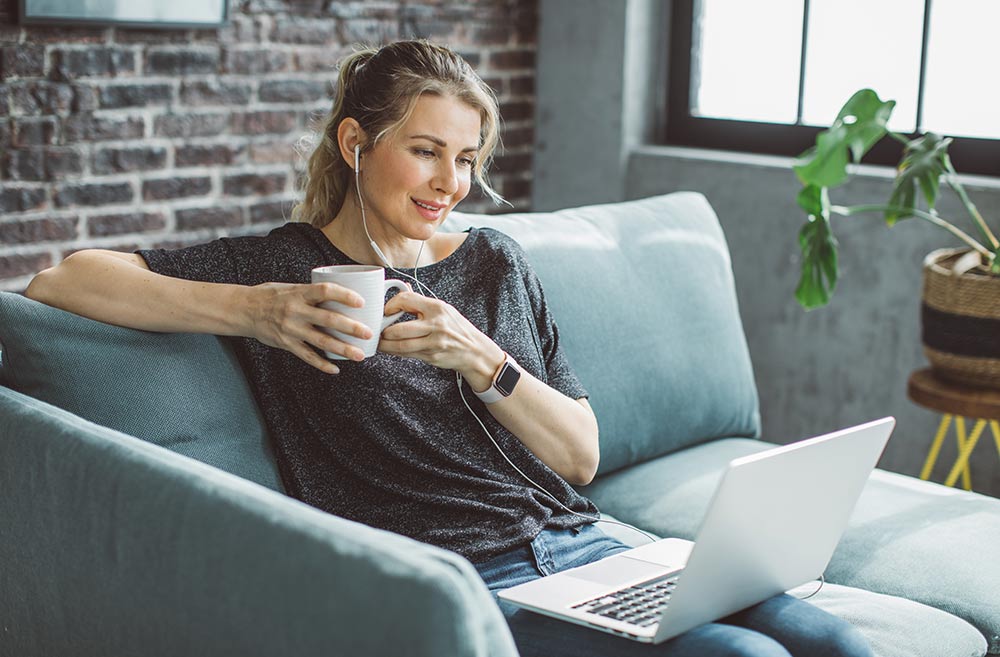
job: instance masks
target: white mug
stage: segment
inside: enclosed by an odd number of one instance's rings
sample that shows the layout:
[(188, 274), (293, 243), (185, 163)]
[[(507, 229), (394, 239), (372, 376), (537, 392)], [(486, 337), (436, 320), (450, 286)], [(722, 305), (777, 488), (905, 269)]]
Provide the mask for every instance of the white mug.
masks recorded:
[[(405, 313), (401, 311), (389, 316), (384, 316), (385, 295), (391, 288), (406, 292), (409, 288), (403, 281), (394, 279), (386, 280), (384, 268), (376, 266), (356, 265), (336, 265), (315, 268), (311, 270), (312, 283), (329, 282), (351, 289), (364, 299), (364, 306), (360, 308), (349, 306), (334, 301), (322, 302), (319, 307), (337, 312), (366, 325), (371, 329), (373, 336), (367, 340), (343, 333), (331, 328), (319, 327), (325, 332), (342, 341), (362, 350), (366, 358), (375, 355), (381, 332)], [(346, 356), (324, 351), (328, 359), (346, 360)]]

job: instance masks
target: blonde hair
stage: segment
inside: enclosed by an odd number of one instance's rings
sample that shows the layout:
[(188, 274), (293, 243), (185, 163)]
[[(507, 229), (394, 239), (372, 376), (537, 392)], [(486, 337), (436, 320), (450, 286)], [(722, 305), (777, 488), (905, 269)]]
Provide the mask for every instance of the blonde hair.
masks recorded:
[(339, 213), (352, 184), (353, 170), (341, 155), (337, 135), (338, 127), (345, 118), (355, 118), (371, 140), (362, 146), (362, 153), (370, 150), (378, 141), (400, 127), (410, 116), (420, 96), (426, 94), (453, 97), (479, 111), (481, 119), (479, 152), (473, 164), (473, 177), (485, 194), (500, 204), (504, 199), (489, 186), (486, 171), (499, 142), (499, 109), (494, 93), (463, 58), (448, 48), (422, 40), (409, 40), (357, 51), (341, 60), (332, 110), (321, 122), (315, 136), (318, 142), (308, 159), (303, 200), (293, 208), (292, 219), (322, 228)]

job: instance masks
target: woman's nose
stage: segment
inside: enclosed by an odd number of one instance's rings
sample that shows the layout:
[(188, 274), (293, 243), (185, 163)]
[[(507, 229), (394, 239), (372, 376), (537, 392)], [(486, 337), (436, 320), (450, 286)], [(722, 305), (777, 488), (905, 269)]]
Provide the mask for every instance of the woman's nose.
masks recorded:
[(459, 187), (458, 178), (456, 167), (453, 163), (446, 162), (442, 162), (439, 168), (436, 176), (433, 182), (435, 189), (449, 195), (456, 193)]

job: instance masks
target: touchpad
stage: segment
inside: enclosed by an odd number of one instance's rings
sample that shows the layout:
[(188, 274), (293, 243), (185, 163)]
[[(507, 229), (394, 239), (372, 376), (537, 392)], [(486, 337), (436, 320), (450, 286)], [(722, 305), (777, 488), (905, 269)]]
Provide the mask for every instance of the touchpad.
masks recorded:
[(662, 566), (624, 556), (615, 556), (566, 572), (566, 575), (592, 582), (607, 585), (623, 584), (628, 581), (633, 581), (640, 578), (651, 578), (670, 571)]

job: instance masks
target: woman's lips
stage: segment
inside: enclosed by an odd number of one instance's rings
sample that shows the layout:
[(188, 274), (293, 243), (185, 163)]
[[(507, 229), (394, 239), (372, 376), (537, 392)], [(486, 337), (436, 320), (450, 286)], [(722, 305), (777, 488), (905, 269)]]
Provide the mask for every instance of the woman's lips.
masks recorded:
[(420, 215), (429, 221), (437, 220), (441, 215), (445, 206), (440, 206), (437, 204), (433, 204), (422, 201), (411, 199)]

